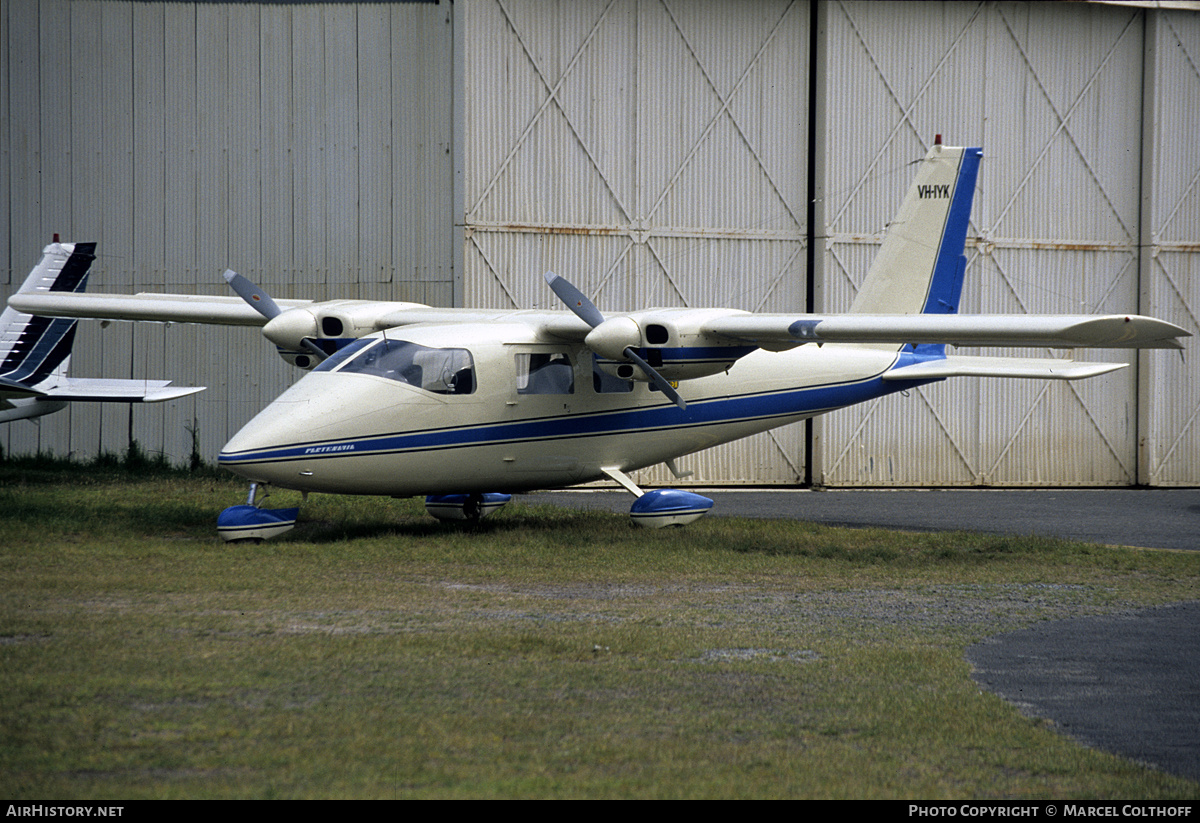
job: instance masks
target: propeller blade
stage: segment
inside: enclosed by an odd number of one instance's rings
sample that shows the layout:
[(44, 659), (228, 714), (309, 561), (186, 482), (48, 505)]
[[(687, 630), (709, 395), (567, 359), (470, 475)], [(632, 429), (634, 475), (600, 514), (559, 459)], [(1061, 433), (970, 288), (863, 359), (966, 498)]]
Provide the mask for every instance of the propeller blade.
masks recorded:
[(637, 365), (650, 377), (652, 382), (664, 395), (670, 399), (682, 410), (686, 410), (687, 404), (670, 383), (655, 370), (630, 347), (624, 350), (625, 356)]
[(269, 320), (279, 315), (281, 311), (277, 305), (267, 293), (259, 288), (246, 278), (231, 270), (226, 270), (224, 278), (237, 294), (259, 313)]
[(301, 344), (307, 351), (315, 356), (319, 363), (329, 356), (311, 339), (306, 337), (301, 340)]
[(570, 310), (591, 327), (594, 328), (604, 322), (604, 316), (588, 298), (571, 283), (552, 272), (547, 272), (545, 276), (546, 281), (554, 293)]

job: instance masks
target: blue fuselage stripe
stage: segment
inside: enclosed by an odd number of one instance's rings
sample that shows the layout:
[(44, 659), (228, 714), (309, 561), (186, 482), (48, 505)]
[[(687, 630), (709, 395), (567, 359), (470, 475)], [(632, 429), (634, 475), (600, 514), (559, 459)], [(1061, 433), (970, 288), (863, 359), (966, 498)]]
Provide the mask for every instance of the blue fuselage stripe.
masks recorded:
[(533, 419), (379, 435), (361, 438), (310, 442), (240, 453), (222, 452), (218, 461), (225, 465), (242, 465), (403, 452), (423, 452), (545, 440), (549, 441), (621, 434), (641, 433), (818, 414), (913, 387), (927, 381), (884, 381), (876, 377), (863, 381), (765, 393), (722, 397), (690, 402), (686, 411), (667, 405)]

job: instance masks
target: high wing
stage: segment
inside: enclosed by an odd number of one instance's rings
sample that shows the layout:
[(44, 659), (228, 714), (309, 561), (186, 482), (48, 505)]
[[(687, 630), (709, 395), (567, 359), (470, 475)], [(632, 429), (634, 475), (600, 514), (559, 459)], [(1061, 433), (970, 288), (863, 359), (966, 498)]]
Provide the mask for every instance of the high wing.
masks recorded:
[[(1164, 320), (1136, 315), (1058, 315), (856, 314), (808, 315), (754, 314), (728, 309), (656, 309), (611, 315), (595, 329), (571, 313), (559, 311), (517, 311), (435, 308), (412, 303), (351, 300), (326, 301), (276, 300), (283, 312), (270, 322), (239, 297), (151, 294), (126, 296), (72, 293), (14, 294), (8, 305), (25, 313), (57, 317), (255, 326), (282, 349), (298, 351), (304, 339), (351, 338), (410, 325), (491, 324), (501, 322), (522, 322), (549, 340), (581, 341), (614, 363), (628, 347), (652, 362), (667, 380), (685, 380), (723, 371), (756, 348), (777, 351), (807, 344), (943, 345), (1066, 348), (1143, 348), (1180, 349), (1189, 332)], [(925, 377), (989, 376), (1079, 379), (1121, 367), (1116, 364), (1085, 364), (1072, 361), (1004, 358), (967, 358), (947, 356), (939, 364), (898, 365), (893, 379)]]
[(982, 149), (944, 146), (937, 141), (924, 159), (847, 314), (756, 314), (730, 309), (663, 308), (605, 315), (574, 285), (552, 273), (545, 280), (569, 312), (444, 309), (403, 302), (275, 300), (231, 270), (224, 276), (240, 297), (141, 294), (130, 296), (22, 292), (10, 299), (10, 307), (42, 316), (257, 326), (290, 362), (309, 369), (349, 340), (407, 325), (521, 323), (546, 339), (582, 343), (598, 356), (600, 367), (614, 376), (649, 381), (682, 408), (686, 405), (670, 383), (717, 374), (756, 350), (782, 351), (809, 343), (885, 347), (898, 352), (894, 372), (916, 378), (918, 368), (931, 379), (960, 374), (1071, 379), (1110, 371), (1110, 364), (1065, 364), (1061, 361), (962, 359), (945, 355), (945, 345), (1071, 348), (1180, 348), (1187, 331), (1171, 323), (1137, 315), (958, 315), (966, 262), (963, 252)]
[[(808, 343), (950, 344), (957, 346), (1032, 346), (1056, 348), (1184, 348), (1178, 338), (1192, 335), (1178, 326), (1155, 318), (1137, 315), (973, 315), (753, 314), (729, 310), (654, 310), (610, 315), (609, 319), (630, 318), (639, 325), (670, 323), (712, 338), (715, 344), (744, 343), (774, 351)], [(267, 327), (268, 321), (238, 297), (139, 293), (134, 295), (51, 293), (19, 293), (9, 299), (9, 307), (28, 314), (49, 317)], [(565, 312), (515, 311), (435, 308), (412, 303), (352, 300), (338, 300), (319, 303), (308, 300), (277, 300), (289, 322), (316, 335), (323, 317), (342, 319), (344, 332), (351, 316), (354, 328), (365, 334), (413, 324), (483, 323), (520, 318), (552, 337), (584, 339), (591, 328)]]

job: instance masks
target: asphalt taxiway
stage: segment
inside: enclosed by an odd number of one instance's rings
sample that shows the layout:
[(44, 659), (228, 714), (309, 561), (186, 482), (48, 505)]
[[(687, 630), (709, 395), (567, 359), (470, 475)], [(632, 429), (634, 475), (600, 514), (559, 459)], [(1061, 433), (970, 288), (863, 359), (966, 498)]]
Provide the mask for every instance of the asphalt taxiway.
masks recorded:
[[(920, 531), (956, 531), (1051, 536), (1102, 544), (1200, 551), (1200, 489), (1051, 489), (1009, 490), (973, 489), (924, 490), (837, 490), (833, 491), (694, 489), (715, 501), (710, 516), (794, 519), (830, 525)], [(577, 508), (593, 508), (626, 513), (634, 498), (624, 491), (567, 491), (523, 496), (519, 499)]]
[[(1015, 704), (1024, 714), (1051, 720), (1059, 730), (1082, 743), (1190, 779), (1200, 781), (1200, 601), (1115, 615), (1051, 621), (993, 637), (966, 652), (977, 684)], [(956, 531), (1051, 536), (1102, 544), (1186, 551), (1200, 550), (1200, 489), (876, 490), (807, 491), (696, 489), (716, 501), (711, 516), (794, 519), (831, 525), (919, 531)], [(522, 501), (626, 513), (633, 498), (625, 492), (573, 491), (522, 496)]]

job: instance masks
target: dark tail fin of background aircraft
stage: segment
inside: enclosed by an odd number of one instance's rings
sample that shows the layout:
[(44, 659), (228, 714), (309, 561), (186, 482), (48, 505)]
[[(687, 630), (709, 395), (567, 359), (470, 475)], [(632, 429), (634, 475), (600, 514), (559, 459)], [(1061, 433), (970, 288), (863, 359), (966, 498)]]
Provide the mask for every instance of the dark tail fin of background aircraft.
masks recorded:
[[(77, 321), (73, 319), (35, 317), (6, 307), (0, 315), (0, 379), (32, 387), (56, 374), (65, 376), (69, 363)], [(55, 243), (45, 247), (41, 258), (21, 287), (22, 292), (54, 291), (80, 292), (85, 291), (91, 264), (95, 257), (95, 243)]]

